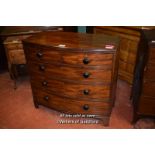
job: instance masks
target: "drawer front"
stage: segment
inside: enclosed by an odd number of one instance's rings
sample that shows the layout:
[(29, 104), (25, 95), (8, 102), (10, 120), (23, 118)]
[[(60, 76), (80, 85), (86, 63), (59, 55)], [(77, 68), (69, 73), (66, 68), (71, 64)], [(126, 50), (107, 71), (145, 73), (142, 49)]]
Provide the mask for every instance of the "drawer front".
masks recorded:
[(95, 102), (79, 100), (75, 100), (61, 97), (55, 96), (57, 95), (52, 95), (40, 90), (40, 91), (35, 90), (37, 89), (33, 89), (34, 96), (34, 100), (38, 102), (37, 103), (44, 105), (59, 111), (62, 112), (64, 112), (72, 114), (86, 114), (103, 115), (110, 115), (111, 109), (111, 107), (109, 103), (101, 102)]
[(56, 79), (75, 80), (78, 82), (111, 82), (112, 70), (108, 69), (103, 69), (105, 70), (96, 67), (95, 69), (91, 69), (87, 68), (87, 69), (76, 68), (64, 66), (62, 64), (62, 66), (47, 64), (29, 64), (29, 66), (31, 74), (33, 74), (32, 76), (36, 74), (38, 74), (38, 76), (45, 76), (50, 78), (51, 79)]
[(9, 43), (11, 44), (6, 44), (5, 46), (7, 50), (12, 50), (23, 49), (23, 45), (20, 43)]
[(32, 61), (51, 63), (61, 63), (62, 61), (61, 55), (60, 52), (56, 51), (47, 50), (39, 49), (34, 49), (30, 48), (29, 50), (29, 48), (24, 51), (28, 53), (26, 56), (27, 56), (27, 60)]
[(93, 66), (108, 65), (112, 65), (113, 55), (114, 54), (93, 53), (73, 53), (67, 54), (68, 53), (64, 54), (63, 53), (62, 59), (64, 63), (74, 65), (80, 65)]
[(92, 53), (80, 52), (79, 51), (75, 52), (65, 52), (60, 50), (60, 51), (44, 49), (26, 48), (28, 49), (26, 49), (28, 53), (27, 56), (29, 60), (37, 61), (39, 62), (56, 63), (61, 63), (73, 65), (86, 66), (93, 66), (108, 65), (112, 65), (113, 58), (113, 54), (96, 53)]
[(138, 110), (139, 113), (147, 115), (154, 115), (155, 117), (155, 98), (141, 96), (140, 98)]
[(143, 84), (143, 86), (142, 91), (143, 95), (148, 96), (155, 97), (155, 82), (147, 82)]
[(10, 50), (9, 53), (9, 58), (11, 63), (16, 64), (25, 64), (26, 63), (25, 54), (24, 56), (24, 51), (22, 50)]
[(89, 100), (93, 99), (100, 100), (109, 100), (110, 96), (110, 85), (89, 85), (75, 84), (61, 81), (55, 80), (49, 80), (45, 78), (41, 77), (35, 77), (37, 78), (32, 78), (31, 81), (32, 86), (37, 87), (39, 87), (39, 89), (43, 89), (48, 91), (49, 93), (58, 94), (59, 96), (63, 96), (76, 99), (82, 99)]

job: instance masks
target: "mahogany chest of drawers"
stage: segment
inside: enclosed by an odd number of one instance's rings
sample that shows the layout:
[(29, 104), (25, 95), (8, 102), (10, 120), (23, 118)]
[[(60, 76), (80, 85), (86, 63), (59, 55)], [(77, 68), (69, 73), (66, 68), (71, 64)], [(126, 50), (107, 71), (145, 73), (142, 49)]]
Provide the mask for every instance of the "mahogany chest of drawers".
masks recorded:
[(145, 31), (144, 29), (143, 34), (143, 38), (141, 42), (139, 50), (137, 56), (136, 68), (135, 70), (133, 87), (132, 94), (133, 98), (134, 110), (134, 117), (133, 122), (134, 122), (138, 121), (136, 120), (142, 117), (155, 117), (155, 30), (149, 31)]
[(110, 116), (115, 99), (115, 95), (117, 75), (118, 61), (118, 56), (117, 52), (119, 41), (117, 37), (112, 37), (101, 34), (102, 35), (76, 33), (70, 32), (45, 32), (34, 36), (27, 39), (23, 41), (24, 49), (29, 70), (31, 78), (31, 83), (34, 101), (35, 106), (43, 105), (61, 112), (69, 114), (89, 114), (94, 115), (101, 120), (102, 120), (104, 125), (108, 125)]

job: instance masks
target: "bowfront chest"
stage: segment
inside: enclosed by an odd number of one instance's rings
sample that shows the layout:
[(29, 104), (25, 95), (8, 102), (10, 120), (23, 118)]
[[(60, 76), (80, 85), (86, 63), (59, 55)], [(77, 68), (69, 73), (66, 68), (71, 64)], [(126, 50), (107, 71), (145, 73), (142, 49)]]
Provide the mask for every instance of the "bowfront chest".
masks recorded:
[(115, 100), (115, 95), (117, 75), (118, 65), (118, 47), (119, 41), (117, 37), (111, 37), (106, 35), (100, 34), (88, 34), (65, 32), (45, 32), (36, 35), (25, 40), (23, 42), (24, 49), (28, 66), (29, 71), (31, 78), (31, 84), (33, 95), (34, 103), (37, 109), (39, 105), (43, 105), (58, 111), (69, 114), (88, 114), (95, 115), (96, 118), (102, 120), (104, 125), (108, 125), (110, 116)]

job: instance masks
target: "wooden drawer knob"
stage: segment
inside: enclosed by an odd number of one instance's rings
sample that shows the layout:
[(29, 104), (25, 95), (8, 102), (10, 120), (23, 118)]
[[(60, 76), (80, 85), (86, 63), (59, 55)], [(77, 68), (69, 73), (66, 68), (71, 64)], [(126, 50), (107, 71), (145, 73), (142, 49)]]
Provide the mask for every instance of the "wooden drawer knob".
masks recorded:
[(84, 95), (89, 95), (90, 91), (88, 90), (83, 90)]
[(39, 52), (36, 54), (38, 58), (40, 58), (44, 55), (40, 52)]
[(83, 61), (84, 64), (88, 64), (90, 61), (88, 58), (84, 58)]
[(91, 75), (90, 74), (89, 72), (85, 72), (84, 74), (83, 72), (83, 77), (86, 78), (87, 78)]
[(48, 82), (47, 81), (43, 81), (42, 84), (43, 86), (47, 86)]
[(88, 110), (89, 108), (89, 104), (88, 106), (87, 104), (83, 106), (84, 111), (85, 110)]
[(46, 95), (44, 98), (45, 101), (48, 101), (49, 99), (48, 95), (47, 97)]
[(40, 65), (39, 68), (42, 72), (43, 71), (45, 70), (45, 66), (44, 65)]

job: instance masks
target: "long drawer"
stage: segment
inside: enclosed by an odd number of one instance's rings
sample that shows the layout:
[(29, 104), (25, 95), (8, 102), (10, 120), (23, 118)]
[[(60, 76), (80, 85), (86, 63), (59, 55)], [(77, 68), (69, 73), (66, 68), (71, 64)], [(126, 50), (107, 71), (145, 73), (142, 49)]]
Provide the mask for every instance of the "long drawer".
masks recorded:
[(93, 66), (108, 65), (112, 65), (113, 58), (113, 54), (108, 53), (104, 54), (104, 53), (99, 54), (95, 53), (74, 51), (75, 52), (60, 51), (44, 49), (39, 50), (34, 48), (26, 48), (25, 50), (26, 52), (30, 52), (32, 53), (27, 55), (28, 59), (29, 60), (34, 61), (38, 61), (39, 63), (43, 62), (52, 63), (61, 63), (73, 65), (84, 66)]
[(88, 83), (97, 82), (103, 82), (107, 83), (111, 82), (112, 74), (112, 69), (109, 69), (112, 67), (107, 66), (103, 69), (99, 67), (93, 68), (95, 69), (85, 68), (79, 68), (69, 67), (62, 65), (57, 65), (57, 66), (49, 64), (45, 64), (29, 63), (29, 68), (32, 75), (33, 76), (45, 76), (50, 78), (51, 79), (60, 79), (73, 80), (81, 82), (90, 82)]
[(59, 96), (63, 96), (75, 99), (81, 98), (79, 99), (92, 100), (92, 99), (99, 100), (110, 100), (110, 85), (93, 85), (81, 84), (77, 84), (66, 82), (61, 81), (57, 80), (53, 80), (46, 78), (44, 78), (39, 76), (37, 77), (31, 78), (31, 83), (33, 87), (38, 87), (39, 89), (46, 90), (50, 93), (58, 94)]
[(80, 100), (76, 100), (65, 98), (65, 99), (61, 97), (47, 93), (43, 91), (38, 90), (34, 88), (33, 89), (34, 100), (37, 101), (38, 104), (41, 104), (60, 111), (72, 114), (86, 114), (103, 115), (109, 115), (111, 111), (110, 104), (105, 102), (96, 102)]

